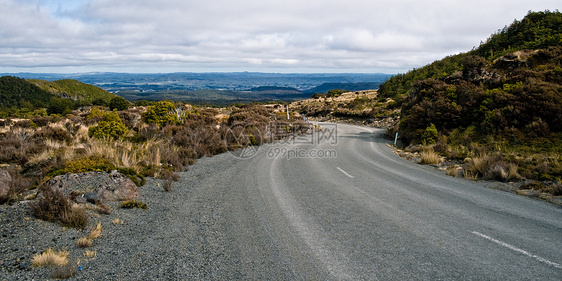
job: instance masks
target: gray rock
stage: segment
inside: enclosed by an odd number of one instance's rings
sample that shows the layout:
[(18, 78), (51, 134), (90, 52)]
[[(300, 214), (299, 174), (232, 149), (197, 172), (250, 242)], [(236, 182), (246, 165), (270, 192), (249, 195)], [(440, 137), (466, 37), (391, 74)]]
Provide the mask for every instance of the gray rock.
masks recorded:
[(10, 188), (12, 179), (8, 171), (4, 169), (0, 169), (0, 200), (8, 195)]
[(96, 194), (92, 192), (86, 192), (83, 197), (88, 203), (92, 203), (93, 204), (98, 200), (100, 200), (100, 197)]
[(68, 174), (57, 176), (44, 183), (44, 187), (54, 189), (56, 188), (60, 190), (66, 195), (72, 193), (87, 194), (90, 199), (86, 198), (87, 202), (96, 198), (107, 201), (121, 201), (130, 200), (138, 197), (140, 194), (138, 189), (134, 182), (121, 173), (113, 170), (111, 173), (101, 172), (90, 172), (75, 174)]

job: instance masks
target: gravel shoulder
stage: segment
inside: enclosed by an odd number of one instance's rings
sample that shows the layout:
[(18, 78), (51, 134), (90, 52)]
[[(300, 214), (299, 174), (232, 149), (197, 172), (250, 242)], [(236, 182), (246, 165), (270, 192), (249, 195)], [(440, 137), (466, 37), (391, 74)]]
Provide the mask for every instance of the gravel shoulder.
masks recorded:
[[(239, 204), (237, 192), (228, 185), (229, 177), (237, 175), (234, 164), (237, 160), (227, 154), (202, 159), (188, 171), (180, 174), (180, 181), (173, 183), (173, 192), (165, 192), (162, 187), (163, 181), (148, 179), (146, 185), (140, 187), (140, 200), (148, 204), (148, 209), (122, 209), (115, 203), (108, 203), (113, 209), (110, 215), (101, 215), (92, 212), (89, 227), (83, 230), (64, 228), (57, 224), (35, 219), (26, 203), (0, 206), (0, 280), (44, 280), (50, 278), (53, 268), (31, 268), (31, 258), (49, 248), (56, 250), (67, 249), (70, 253), (69, 258), (72, 263), (80, 260), (81, 270), (71, 280), (157, 280), (199, 280), (204, 279), (223, 280), (265, 278), (265, 276), (250, 276), (257, 273), (249, 269), (257, 266), (255, 260), (245, 261), (238, 248), (240, 237), (234, 235), (232, 229), (236, 229), (236, 218), (249, 220), (256, 215), (238, 213), (251, 211), (242, 206), (230, 208)], [(75, 244), (77, 240), (88, 235), (90, 230), (99, 221), (103, 226), (102, 236), (94, 240), (93, 247), (82, 249)], [(275, 253), (263, 253), (262, 267), (269, 267), (272, 263)], [(267, 238), (255, 242), (251, 250), (271, 242)], [(95, 250), (98, 254), (93, 258), (84, 258), (83, 253), (87, 250)], [(278, 268), (280, 276), (290, 277), (291, 273)], [(123, 223), (116, 224), (111, 221), (117, 218)]]

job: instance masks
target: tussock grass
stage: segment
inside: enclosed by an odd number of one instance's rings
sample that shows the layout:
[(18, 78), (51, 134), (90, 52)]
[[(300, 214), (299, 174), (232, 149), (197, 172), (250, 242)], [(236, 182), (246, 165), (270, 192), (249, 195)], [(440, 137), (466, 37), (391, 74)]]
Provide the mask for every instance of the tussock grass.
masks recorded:
[(81, 237), (77, 242), (77, 246), (79, 246), (81, 248), (87, 248), (92, 246), (93, 245), (93, 241), (90, 238), (86, 237)]
[(90, 259), (92, 259), (96, 257), (97, 255), (97, 251), (95, 250), (86, 250), (83, 254), (84, 257)]
[(59, 219), (62, 225), (65, 226), (77, 228), (82, 228), (86, 227), (89, 221), (89, 218), (83, 207), (81, 207), (77, 204), (73, 204), (72, 206), (63, 210), (62, 214)]
[(506, 163), (500, 155), (492, 156), (485, 154), (480, 154), (480, 155), (469, 159), (466, 167), (467, 173), (476, 178), (481, 177), (485, 179), (492, 180), (499, 180), (503, 181), (514, 180), (519, 180), (522, 178), (518, 172), (518, 165), (511, 163)]
[(460, 170), (461, 170), (459, 166), (457, 165), (452, 165), (454, 166), (450, 166), (446, 167), (446, 174), (450, 176), (457, 177), (459, 177), (461, 173)]
[(65, 266), (68, 262), (68, 258), (69, 252), (65, 250), (60, 251), (56, 252), (51, 248), (50, 248), (40, 254), (36, 255), (32, 258), (32, 266), (36, 267), (47, 266)]
[(432, 149), (428, 149), (428, 150), (423, 151), (420, 153), (421, 157), (420, 162), (422, 164), (437, 164), (440, 162), (440, 158), (438, 154)]
[(102, 231), (102, 227), (101, 223), (98, 223), (90, 232), (90, 234), (88, 238), (92, 240), (95, 239), (96, 239), (101, 236)]

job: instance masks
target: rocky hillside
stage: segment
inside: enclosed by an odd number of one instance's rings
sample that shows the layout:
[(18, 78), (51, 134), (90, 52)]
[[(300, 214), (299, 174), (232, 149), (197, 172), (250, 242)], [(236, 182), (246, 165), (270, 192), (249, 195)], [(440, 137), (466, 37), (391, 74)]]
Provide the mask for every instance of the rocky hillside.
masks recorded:
[(353, 124), (359, 124), (368, 126), (383, 127), (395, 126), (399, 120), (400, 108), (392, 98), (379, 97), (377, 90), (371, 90), (352, 92), (347, 92), (343, 90), (332, 90), (325, 94), (315, 94), (312, 98), (291, 103), (290, 110), (295, 111), (303, 115), (312, 120), (334, 122), (343, 122)]

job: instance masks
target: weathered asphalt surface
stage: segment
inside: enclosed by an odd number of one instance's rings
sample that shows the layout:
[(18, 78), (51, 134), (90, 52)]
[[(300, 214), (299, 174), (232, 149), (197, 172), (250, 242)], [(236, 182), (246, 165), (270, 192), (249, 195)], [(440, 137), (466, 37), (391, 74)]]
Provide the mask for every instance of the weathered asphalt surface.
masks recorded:
[[(562, 208), (544, 202), (489, 188), (490, 183), (476, 182), (450, 177), (432, 167), (417, 165), (396, 156), (386, 145), (388, 141), (373, 136), (383, 130), (342, 125), (338, 125), (337, 134), (315, 135), (313, 140), (295, 140), (288, 143), (262, 146), (252, 158), (238, 159), (228, 154), (202, 159), (183, 174), (181, 181), (175, 184), (173, 193), (165, 193), (152, 181), (141, 189), (142, 199), (150, 205), (148, 211), (116, 209), (110, 218), (103, 218), (104, 232), (96, 242), (97, 258), (82, 263), (82, 269), (74, 280), (562, 280)], [(6, 275), (7, 280), (14, 276), (38, 279), (33, 270), (23, 275)], [(114, 226), (109, 221), (115, 216), (125, 220), (125, 225)], [(312, 153), (331, 157), (304, 157)], [(70, 237), (60, 237), (57, 241), (70, 241)], [(64, 235), (75, 235), (67, 230)]]
[[(197, 184), (209, 189), (208, 196), (215, 198), (221, 225), (220, 244), (228, 254), (230, 265), (218, 264), (211, 276), (219, 278), (299, 280), (562, 280), (562, 209), (554, 205), (486, 187), (486, 183), (480, 183), (449, 177), (433, 168), (413, 164), (394, 155), (383, 138), (374, 138), (383, 131), (338, 124), (337, 135), (315, 135), (313, 139), (261, 147), (257, 154), (249, 159), (239, 160), (224, 155), (195, 165), (193, 175), (207, 165), (221, 163), (212, 174), (198, 179)], [(312, 152), (329, 157), (305, 157)]]

